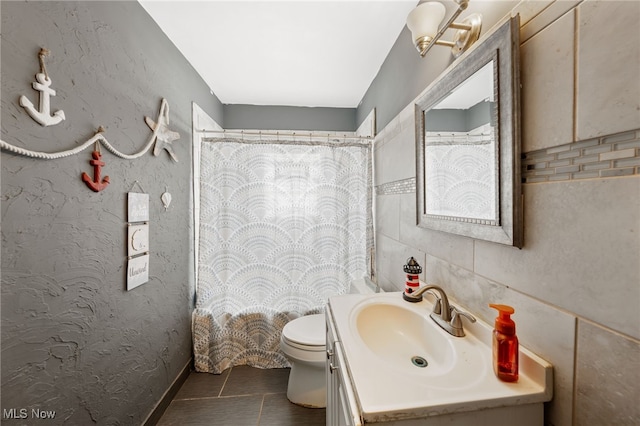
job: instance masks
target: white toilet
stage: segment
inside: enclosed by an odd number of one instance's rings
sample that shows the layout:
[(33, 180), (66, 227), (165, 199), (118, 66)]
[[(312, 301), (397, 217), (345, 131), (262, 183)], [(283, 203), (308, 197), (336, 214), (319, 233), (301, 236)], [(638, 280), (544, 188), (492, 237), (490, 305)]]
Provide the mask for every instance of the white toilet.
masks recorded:
[[(286, 324), (282, 331), (280, 348), (291, 364), (287, 393), (288, 400), (296, 404), (307, 407), (322, 408), (326, 407), (326, 379), (325, 375), (326, 347), (326, 327), (324, 314), (318, 314), (300, 317)], [(351, 283), (350, 294), (358, 294), (374, 293), (374, 289), (363, 280), (358, 280)]]
[(326, 336), (325, 318), (324, 314), (317, 314), (300, 317), (286, 324), (282, 331), (280, 348), (290, 362), (291, 366), (287, 391), (287, 397), (291, 402), (305, 407), (322, 408), (326, 407), (326, 380), (325, 376)]

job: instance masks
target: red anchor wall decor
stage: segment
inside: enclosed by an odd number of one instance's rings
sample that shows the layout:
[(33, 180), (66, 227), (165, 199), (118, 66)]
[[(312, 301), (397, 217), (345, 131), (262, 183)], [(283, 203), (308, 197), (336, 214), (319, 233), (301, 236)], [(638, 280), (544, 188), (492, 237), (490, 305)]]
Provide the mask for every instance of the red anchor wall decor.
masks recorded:
[(83, 172), (81, 178), (93, 192), (99, 192), (107, 187), (110, 182), (109, 176), (105, 176), (100, 182), (101, 171), (101, 167), (105, 166), (104, 162), (100, 160), (101, 156), (98, 143), (96, 143), (96, 149), (92, 153), (93, 159), (89, 161), (91, 165), (94, 166), (94, 177), (93, 182), (87, 173)]

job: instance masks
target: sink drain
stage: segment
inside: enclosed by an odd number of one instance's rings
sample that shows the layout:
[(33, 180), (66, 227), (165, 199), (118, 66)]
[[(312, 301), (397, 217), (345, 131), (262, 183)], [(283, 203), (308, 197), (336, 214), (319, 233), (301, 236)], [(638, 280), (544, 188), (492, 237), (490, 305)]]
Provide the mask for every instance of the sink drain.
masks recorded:
[(428, 363), (426, 359), (420, 356), (413, 356), (411, 359), (412, 363), (416, 366), (422, 368), (427, 367), (428, 365)]

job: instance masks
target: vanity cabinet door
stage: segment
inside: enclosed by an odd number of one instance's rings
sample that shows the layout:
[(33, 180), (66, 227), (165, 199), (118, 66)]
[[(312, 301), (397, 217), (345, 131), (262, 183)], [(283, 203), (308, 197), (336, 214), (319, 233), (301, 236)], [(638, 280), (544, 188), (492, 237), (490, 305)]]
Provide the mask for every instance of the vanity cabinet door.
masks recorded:
[(326, 338), (327, 350), (326, 372), (327, 380), (327, 398), (326, 421), (327, 426), (361, 426), (362, 424), (354, 393), (348, 373), (340, 342), (336, 338), (337, 334), (333, 325), (329, 312), (327, 312), (327, 340)]
[(364, 423), (362, 423), (354, 392), (344, 358), (340, 342), (335, 342), (335, 358), (336, 368), (333, 373), (338, 376), (338, 421), (335, 425), (342, 426), (360, 426)]
[(335, 365), (335, 354), (336, 332), (330, 319), (330, 315), (327, 311), (326, 316), (326, 321), (327, 329), (326, 342), (327, 352), (325, 373), (326, 375), (327, 402), (326, 413), (326, 425), (331, 426), (338, 425), (338, 415), (339, 393), (338, 374), (333, 369)]

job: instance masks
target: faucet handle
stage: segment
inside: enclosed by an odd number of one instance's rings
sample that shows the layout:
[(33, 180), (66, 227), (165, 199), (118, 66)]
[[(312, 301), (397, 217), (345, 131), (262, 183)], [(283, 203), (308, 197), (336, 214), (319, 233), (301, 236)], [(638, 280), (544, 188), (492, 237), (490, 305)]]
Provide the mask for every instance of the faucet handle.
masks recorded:
[(452, 305), (451, 309), (452, 315), (450, 323), (452, 327), (458, 329), (462, 330), (463, 328), (461, 317), (463, 316), (473, 323), (476, 322), (476, 318), (472, 315), (466, 312), (460, 310)]
[(442, 314), (441, 313), (441, 299), (437, 293), (431, 290), (426, 291), (435, 297), (435, 300), (432, 312), (438, 315)]

